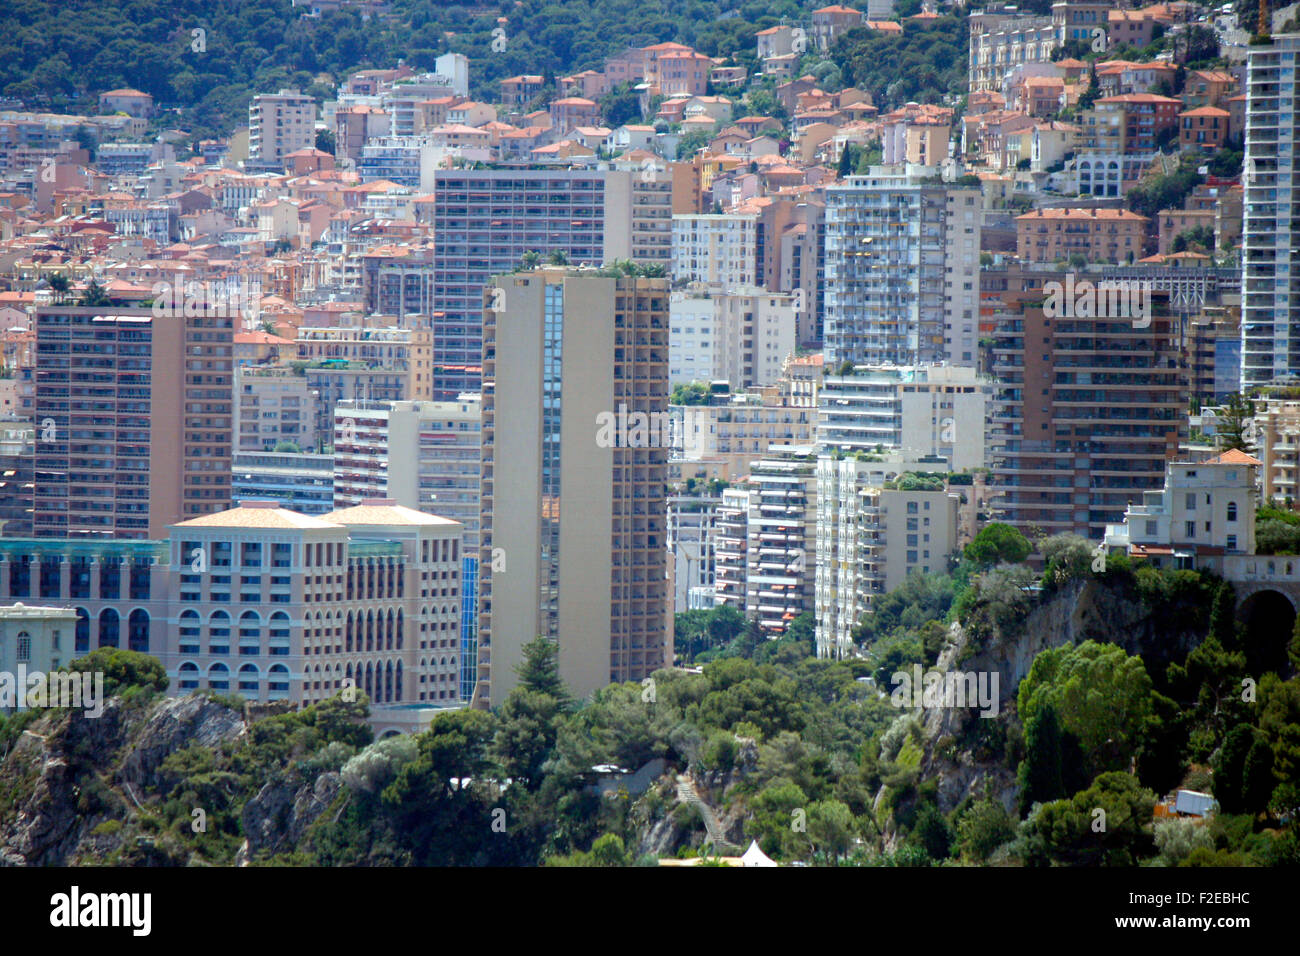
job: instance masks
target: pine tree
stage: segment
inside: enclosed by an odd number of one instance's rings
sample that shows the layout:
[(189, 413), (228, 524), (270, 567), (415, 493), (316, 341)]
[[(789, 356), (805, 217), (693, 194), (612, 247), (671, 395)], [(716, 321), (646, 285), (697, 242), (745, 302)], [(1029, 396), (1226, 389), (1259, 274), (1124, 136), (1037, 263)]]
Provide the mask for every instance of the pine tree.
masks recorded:
[(845, 143), (839, 159), (838, 170), (838, 175), (841, 180), (852, 174), (854, 167), (854, 145)]
[(1024, 735), (1026, 755), (1019, 768), (1018, 777), (1020, 788), (1020, 812), (1023, 817), (1035, 802), (1048, 802), (1066, 796), (1062, 768), (1062, 731), (1054, 705), (1048, 702), (1027, 722)]
[(1236, 650), (1237, 645), (1236, 606), (1235, 591), (1232, 584), (1226, 581), (1221, 583), (1214, 595), (1210, 619), (1210, 633), (1216, 637), (1223, 648), (1228, 651)]
[(1253, 402), (1239, 393), (1228, 397), (1221, 410), (1216, 425), (1216, 431), (1218, 438), (1218, 446), (1224, 451), (1235, 449), (1250, 453), (1251, 447), (1247, 433), (1254, 414)]
[(524, 660), (516, 670), (521, 686), (530, 690), (550, 696), (563, 703), (570, 701), (570, 696), (559, 675), (558, 652), (558, 643), (541, 636), (523, 645)]
[(1300, 614), (1297, 614), (1292, 631), (1292, 636), (1288, 646), (1288, 654), (1294, 671), (1300, 671)]

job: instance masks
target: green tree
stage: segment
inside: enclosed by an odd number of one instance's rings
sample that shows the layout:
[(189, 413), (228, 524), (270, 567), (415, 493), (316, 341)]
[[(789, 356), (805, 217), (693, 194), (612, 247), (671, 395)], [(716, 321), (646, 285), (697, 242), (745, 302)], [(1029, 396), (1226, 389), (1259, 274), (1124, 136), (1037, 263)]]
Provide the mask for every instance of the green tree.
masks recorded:
[(1261, 706), (1259, 729), (1273, 753), (1273, 771), (1280, 785), (1300, 788), (1300, 680), (1294, 679), (1283, 681), (1274, 674), (1266, 674), (1261, 679), (1259, 687), (1259, 702)]
[(1031, 550), (1029, 542), (1019, 530), (1005, 523), (994, 522), (985, 526), (966, 547), (963, 552), (963, 558), (971, 563), (977, 568), (988, 568), (1003, 563), (1017, 564), (1023, 562), (1028, 556)]
[(1147, 728), (1152, 712), (1152, 682), (1140, 658), (1128, 656), (1120, 646), (1086, 641), (1081, 645), (1052, 648), (1038, 654), (1018, 691), (1018, 710), (1027, 727), (1039, 708), (1051, 702), (1059, 713), (1062, 729), (1076, 736), (1085, 755), (1089, 776), (1107, 770), (1127, 768)]
[(53, 295), (54, 304), (62, 304), (66, 297), (69, 287), (69, 283), (68, 278), (64, 275), (59, 273), (55, 273), (50, 275), (47, 281), (50, 289)]
[(807, 820), (808, 836), (814, 851), (836, 862), (848, 853), (853, 844), (856, 827), (852, 812), (847, 805), (837, 800), (823, 800), (809, 806)]
[(552, 697), (562, 706), (570, 700), (570, 696), (561, 679), (559, 672), (559, 647), (558, 643), (542, 636), (538, 636), (522, 646), (523, 660), (515, 670), (519, 680), (519, 686), (534, 692)]
[(952, 829), (943, 815), (933, 803), (926, 802), (918, 812), (911, 836), (914, 843), (922, 848), (932, 860), (940, 861), (946, 859), (950, 856), (953, 840)]
[(632, 83), (624, 82), (602, 96), (599, 102), (602, 114), (609, 127), (613, 129), (632, 123), (641, 118), (640, 94), (634, 89)]
[(68, 663), (67, 671), (104, 675), (104, 693), (109, 696), (129, 687), (142, 687), (163, 693), (170, 686), (166, 671), (158, 659), (150, 655), (126, 649), (101, 647)]
[(1033, 804), (1049, 802), (1066, 796), (1062, 763), (1062, 731), (1055, 706), (1049, 701), (1035, 713), (1026, 719), (1024, 735), (1025, 756), (1018, 768), (1018, 782), (1020, 789), (1020, 814), (1025, 815)]
[(1262, 734), (1248, 724), (1239, 724), (1229, 732), (1216, 756), (1212, 781), (1213, 792), (1222, 812), (1230, 814), (1257, 813), (1265, 809), (1273, 789), (1272, 768), (1273, 763), (1272, 754)]
[(807, 833), (807, 818), (808, 798), (802, 789), (788, 780), (778, 780), (760, 791), (752, 800), (750, 806), (751, 813), (744, 825), (745, 834), (758, 841), (761, 849), (769, 856), (781, 859), (798, 859), (808, 852), (810, 845)]
[(709, 646), (712, 648), (725, 647), (740, 636), (746, 630), (748, 623), (743, 614), (736, 607), (729, 605), (723, 605), (713, 609), (710, 615), (708, 623)]
[(499, 724), (492, 746), (492, 756), (508, 777), (520, 780), (531, 790), (536, 790), (542, 784), (542, 768), (555, 746), (561, 709), (559, 700), (553, 696), (521, 685), (511, 691), (501, 708)]
[(1156, 798), (1154, 793), (1142, 787), (1136, 778), (1125, 772), (1108, 772), (1099, 776), (1091, 787), (1067, 799), (1045, 804), (1026, 825), (1027, 836), (1038, 838), (1048, 859), (1061, 864), (1075, 866), (1132, 866), (1153, 853), (1154, 843), (1150, 830)]
[(1215, 591), (1210, 618), (1210, 631), (1225, 650), (1235, 650), (1238, 644), (1235, 589), (1230, 582), (1223, 581)]
[(842, 179), (846, 178), (853, 173), (855, 166), (855, 157), (856, 147), (852, 144), (846, 143), (843, 148), (839, 160), (837, 170), (838, 177)]
[(972, 803), (960, 817), (957, 824), (957, 850), (963, 858), (976, 863), (986, 862), (997, 848), (1014, 840), (1016, 833), (1015, 824), (1000, 802), (987, 797)]
[(82, 307), (100, 307), (113, 305), (113, 301), (95, 279), (93, 278), (77, 304)]
[(1251, 447), (1247, 432), (1255, 412), (1253, 401), (1237, 392), (1228, 397), (1216, 420), (1216, 441), (1219, 448), (1226, 451), (1235, 449), (1250, 453)]

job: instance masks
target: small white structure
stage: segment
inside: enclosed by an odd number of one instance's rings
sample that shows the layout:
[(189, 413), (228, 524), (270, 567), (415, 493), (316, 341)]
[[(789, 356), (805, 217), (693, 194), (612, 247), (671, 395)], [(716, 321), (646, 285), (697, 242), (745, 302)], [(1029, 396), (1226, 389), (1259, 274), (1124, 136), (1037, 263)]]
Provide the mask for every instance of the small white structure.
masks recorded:
[(1174, 806), (1175, 814), (1201, 817), (1208, 817), (1216, 807), (1216, 802), (1212, 795), (1201, 792), (1180, 789), (1176, 792)]
[(741, 858), (740, 867), (777, 867), (778, 864), (767, 856), (760, 848), (756, 840), (752, 840), (750, 845)]
[(49, 673), (73, 658), (77, 615), (73, 608), (29, 606), (19, 602), (11, 606), (0, 608), (0, 672), (15, 673), (21, 664), (28, 672)]

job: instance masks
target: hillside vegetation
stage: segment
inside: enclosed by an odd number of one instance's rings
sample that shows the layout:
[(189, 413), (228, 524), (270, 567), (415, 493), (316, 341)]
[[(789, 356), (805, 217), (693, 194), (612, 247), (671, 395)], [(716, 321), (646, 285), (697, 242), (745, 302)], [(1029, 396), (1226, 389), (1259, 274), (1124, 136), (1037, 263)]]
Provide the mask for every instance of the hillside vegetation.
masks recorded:
[[(251, 721), (232, 702), (203, 695), (164, 699), (156, 661), (124, 651), (108, 652), (118, 696), (98, 721), (76, 712), (26, 713), (0, 723), (0, 857), (14, 864), (625, 865), (742, 847), (754, 839), (777, 860), (846, 865), (1264, 865), (1300, 862), (1296, 815), (1300, 807), (1300, 642), (1268, 619), (1239, 624), (1232, 587), (1195, 571), (1158, 571), (1114, 556), (1095, 571), (1088, 543), (1065, 535), (1039, 543), (1048, 567), (1037, 573), (1022, 565), (1026, 544), (1016, 531), (993, 524), (969, 547), (952, 574), (914, 578), (884, 600), (859, 633), (864, 657), (845, 662), (813, 658), (806, 616), (781, 641), (763, 641), (751, 628), (720, 617), (679, 622), (704, 672), (661, 670), (645, 683), (608, 686), (586, 701), (572, 701), (560, 681), (554, 644), (539, 640), (528, 646), (520, 684), (494, 712), (460, 711), (437, 716), (427, 734), (374, 741), (363, 722), (366, 703), (336, 700)], [(892, 675), (915, 666), (998, 675), (996, 715), (959, 707), (917, 709), (891, 696)], [(1208, 825), (1153, 819), (1155, 801), (1179, 786), (1213, 792), (1222, 810)], [(598, 768), (611, 765), (642, 773), (617, 780)], [(1110, 822), (1101, 836), (1092, 826), (1099, 807)]]
[[(734, 56), (753, 66), (755, 33), (786, 18), (798, 18), (819, 4), (787, 0), (530, 0), (492, 4), (445, 3), (440, 0), (393, 0), (389, 16), (365, 22), (357, 10), (346, 9), (308, 18), (288, 0), (243, 0), (231, 4), (189, 0), (78, 0), (54, 4), (41, 0), (11, 0), (0, 6), (0, 94), (21, 99), (29, 107), (66, 111), (93, 110), (95, 93), (128, 86), (150, 93), (160, 107), (180, 109), (179, 122), (193, 124), (195, 133), (227, 133), (236, 123), (246, 121), (249, 95), (292, 85), (321, 97), (333, 94), (330, 86), (312, 88), (319, 75), (327, 74), (331, 84), (355, 69), (394, 67), (400, 58), (420, 69), (432, 69), (436, 56), (451, 51), (470, 56), (473, 93), (494, 101), (499, 78), (522, 73), (557, 75), (603, 66), (604, 59), (627, 48), (671, 40), (688, 44), (711, 56)], [(501, 16), (507, 17), (505, 50), (492, 51), (492, 32)]]

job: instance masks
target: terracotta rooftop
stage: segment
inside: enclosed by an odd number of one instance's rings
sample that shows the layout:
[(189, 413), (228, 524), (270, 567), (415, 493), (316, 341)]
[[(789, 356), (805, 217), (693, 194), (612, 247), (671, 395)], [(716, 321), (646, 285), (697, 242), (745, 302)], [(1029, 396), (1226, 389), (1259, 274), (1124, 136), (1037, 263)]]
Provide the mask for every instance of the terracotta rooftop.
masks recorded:
[(220, 512), (180, 522), (175, 526), (181, 528), (196, 527), (301, 530), (337, 530), (339, 522), (333, 523), (279, 507), (277, 502), (244, 502), (240, 506)]

